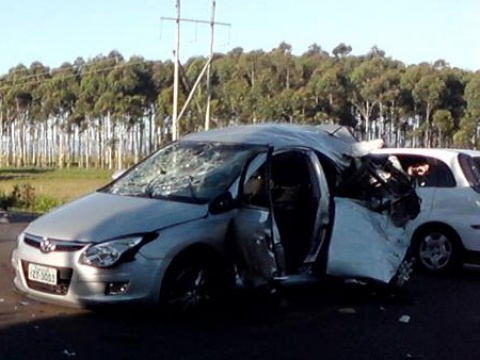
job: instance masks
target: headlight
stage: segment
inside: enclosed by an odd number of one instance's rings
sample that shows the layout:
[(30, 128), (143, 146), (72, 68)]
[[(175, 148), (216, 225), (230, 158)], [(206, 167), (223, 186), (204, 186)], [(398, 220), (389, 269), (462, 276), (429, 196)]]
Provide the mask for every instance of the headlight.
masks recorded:
[(139, 244), (143, 240), (142, 236), (132, 236), (109, 241), (93, 245), (86, 249), (80, 258), (80, 262), (87, 265), (99, 267), (108, 267), (116, 264), (125, 253)]

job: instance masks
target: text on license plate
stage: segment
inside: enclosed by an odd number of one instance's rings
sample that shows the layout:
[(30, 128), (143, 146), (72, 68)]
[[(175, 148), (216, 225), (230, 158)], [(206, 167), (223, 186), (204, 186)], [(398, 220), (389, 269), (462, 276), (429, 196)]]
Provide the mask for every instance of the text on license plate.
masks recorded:
[(49, 267), (35, 264), (28, 264), (28, 276), (29, 280), (43, 283), (51, 285), (57, 285), (57, 269)]

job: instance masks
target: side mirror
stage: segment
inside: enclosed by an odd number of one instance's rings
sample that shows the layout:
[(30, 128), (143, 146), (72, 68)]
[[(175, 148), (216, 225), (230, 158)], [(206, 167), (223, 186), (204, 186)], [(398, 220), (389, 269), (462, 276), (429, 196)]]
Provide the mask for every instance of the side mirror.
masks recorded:
[(225, 212), (232, 210), (235, 206), (235, 202), (230, 192), (226, 192), (221, 194), (212, 200), (209, 205), (209, 212), (212, 214), (217, 214)]

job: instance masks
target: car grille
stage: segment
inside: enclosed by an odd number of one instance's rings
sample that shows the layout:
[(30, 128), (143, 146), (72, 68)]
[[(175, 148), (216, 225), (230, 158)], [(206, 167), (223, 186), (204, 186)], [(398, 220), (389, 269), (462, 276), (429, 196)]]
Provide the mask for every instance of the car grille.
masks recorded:
[(22, 266), (22, 270), (28, 287), (34, 290), (56, 295), (66, 295), (69, 287), (73, 272), (73, 269), (69, 268), (59, 267), (54, 267), (57, 271), (57, 285), (50, 285), (29, 280), (28, 275), (28, 268), (29, 262), (22, 260), (21, 262)]
[[(26, 244), (42, 251), (43, 252), (56, 252), (61, 251), (66, 252), (70, 252), (77, 251), (81, 249), (87, 245), (81, 242), (71, 241), (67, 241), (54, 239), (46, 239), (41, 237), (29, 234), (25, 234), (23, 240)], [(42, 243), (46, 240), (48, 240), (51, 246), (47, 251), (42, 250)]]

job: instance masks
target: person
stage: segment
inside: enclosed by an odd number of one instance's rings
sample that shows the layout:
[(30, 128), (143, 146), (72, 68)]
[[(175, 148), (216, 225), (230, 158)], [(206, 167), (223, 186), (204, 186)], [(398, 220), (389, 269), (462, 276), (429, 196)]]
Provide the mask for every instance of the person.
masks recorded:
[(426, 182), (426, 177), (428, 174), (430, 169), (430, 165), (426, 162), (419, 162), (409, 166), (407, 170), (407, 173), (414, 182), (419, 186), (425, 186)]

